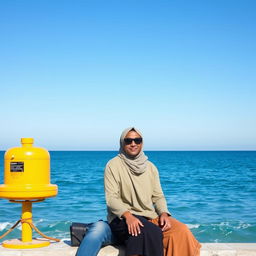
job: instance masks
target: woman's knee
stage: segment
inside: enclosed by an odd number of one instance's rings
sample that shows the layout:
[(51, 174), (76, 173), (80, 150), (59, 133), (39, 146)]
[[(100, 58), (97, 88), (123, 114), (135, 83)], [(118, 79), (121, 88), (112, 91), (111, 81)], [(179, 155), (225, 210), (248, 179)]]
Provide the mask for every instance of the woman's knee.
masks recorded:
[(146, 234), (144, 235), (152, 236), (153, 238), (157, 238), (157, 237), (161, 239), (162, 239), (163, 235), (162, 236), (162, 231), (160, 227), (148, 221), (145, 224), (144, 222), (144, 227), (142, 227), (142, 233)]
[(94, 223), (92, 223), (90, 228), (94, 230), (101, 231), (107, 230), (110, 229), (109, 224), (107, 222), (103, 221), (98, 221)]
[(170, 216), (171, 220), (171, 226), (176, 229), (176, 228), (181, 230), (186, 229), (187, 229), (187, 225), (179, 221), (178, 220), (171, 217)]
[(171, 217), (171, 228), (168, 230), (164, 232), (164, 237), (168, 236), (168, 234), (170, 235), (176, 233), (174, 234), (178, 233), (180, 234), (189, 232), (189, 229), (186, 224), (183, 223)]
[(104, 221), (98, 221), (92, 224), (91, 225), (88, 230), (88, 234), (90, 233), (92, 236), (103, 237), (110, 235), (111, 235), (111, 230), (109, 226), (109, 224)]

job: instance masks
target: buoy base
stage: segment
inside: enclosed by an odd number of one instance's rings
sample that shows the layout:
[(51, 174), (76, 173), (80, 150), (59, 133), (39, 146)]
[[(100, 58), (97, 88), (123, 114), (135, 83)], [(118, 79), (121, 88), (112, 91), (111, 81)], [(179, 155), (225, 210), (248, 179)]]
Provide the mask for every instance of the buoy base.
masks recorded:
[(28, 242), (23, 242), (19, 239), (13, 239), (11, 240), (5, 240), (2, 244), (3, 247), (13, 249), (28, 249), (44, 247), (50, 245), (50, 242), (42, 239), (32, 239), (32, 241)]

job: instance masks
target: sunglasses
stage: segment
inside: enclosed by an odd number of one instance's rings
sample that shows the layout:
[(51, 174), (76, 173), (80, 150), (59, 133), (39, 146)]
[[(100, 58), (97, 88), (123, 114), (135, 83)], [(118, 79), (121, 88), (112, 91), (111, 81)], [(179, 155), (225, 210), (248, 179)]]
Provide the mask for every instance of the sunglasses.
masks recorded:
[(124, 138), (124, 141), (126, 145), (128, 145), (132, 143), (132, 141), (134, 141), (136, 145), (137, 144), (141, 144), (142, 142), (142, 138)]

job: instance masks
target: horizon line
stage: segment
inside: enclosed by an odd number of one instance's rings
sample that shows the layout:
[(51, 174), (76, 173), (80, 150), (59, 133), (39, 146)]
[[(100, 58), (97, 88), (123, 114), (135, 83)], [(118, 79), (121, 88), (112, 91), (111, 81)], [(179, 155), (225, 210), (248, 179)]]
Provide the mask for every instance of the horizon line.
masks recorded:
[[(211, 151), (213, 152), (238, 151), (244, 151), (248, 152), (252, 151), (252, 152), (256, 151), (256, 149), (147, 149), (149, 150), (144, 150), (144, 152), (152, 151), (159, 152), (180, 152), (207, 152)], [(90, 152), (117, 152), (120, 150), (106, 149), (53, 149), (53, 150), (42, 147), (48, 151), (66, 151), (83, 152), (85, 151)], [(6, 150), (0, 149), (0, 152), (5, 151), (9, 150), (8, 149)]]

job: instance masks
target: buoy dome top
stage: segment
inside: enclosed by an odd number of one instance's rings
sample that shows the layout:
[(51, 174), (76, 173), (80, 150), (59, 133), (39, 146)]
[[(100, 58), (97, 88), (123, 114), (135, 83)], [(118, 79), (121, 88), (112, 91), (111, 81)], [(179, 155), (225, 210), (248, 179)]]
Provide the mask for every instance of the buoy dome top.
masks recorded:
[(5, 160), (20, 161), (22, 161), (26, 159), (28, 160), (29, 159), (33, 160), (38, 159), (50, 159), (50, 157), (49, 153), (46, 149), (39, 147), (34, 147), (33, 142), (34, 144), (34, 139), (32, 138), (21, 138), (21, 145), (22, 146), (18, 147), (11, 148), (6, 151), (4, 156)]

